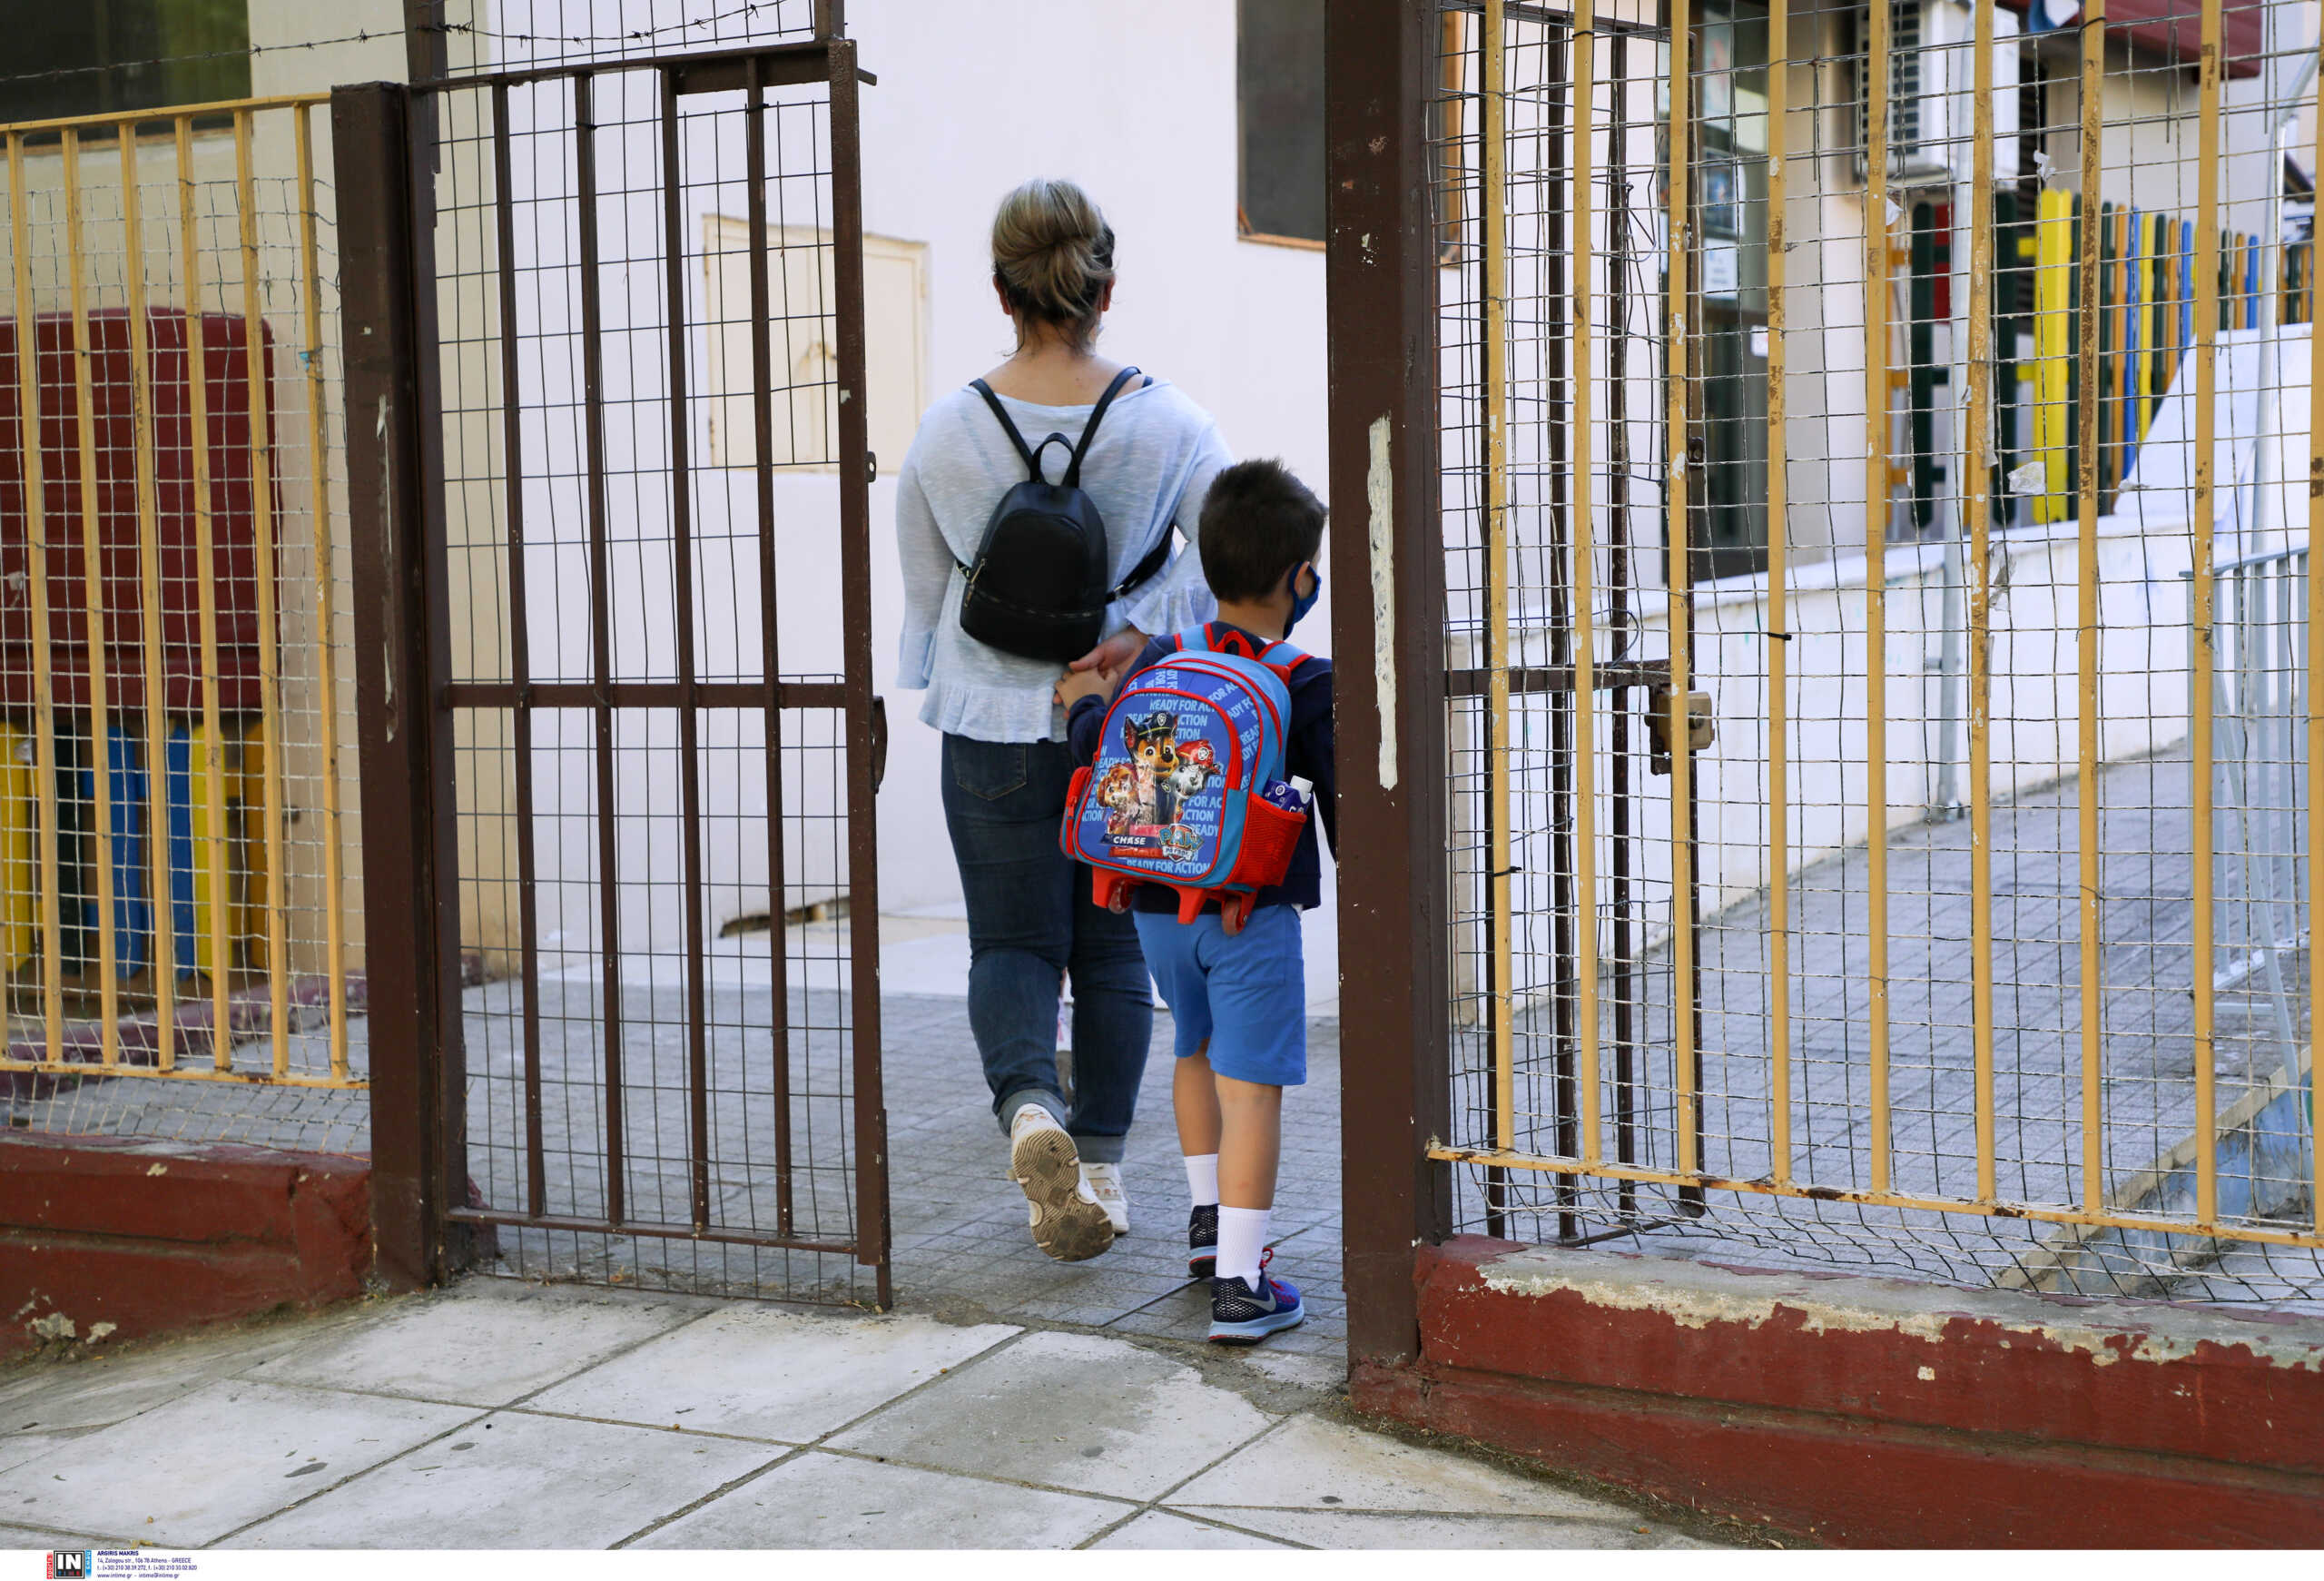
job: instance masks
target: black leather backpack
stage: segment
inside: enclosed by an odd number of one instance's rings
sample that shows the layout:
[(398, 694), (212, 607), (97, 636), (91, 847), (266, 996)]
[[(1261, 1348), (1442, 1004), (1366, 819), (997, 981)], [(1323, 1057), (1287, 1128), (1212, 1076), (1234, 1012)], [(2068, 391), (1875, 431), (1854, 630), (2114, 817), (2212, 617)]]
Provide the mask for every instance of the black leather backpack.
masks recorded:
[(961, 629), (980, 641), (1015, 656), (1066, 665), (1091, 651), (1101, 638), (1106, 608), (1160, 571), (1169, 557), (1170, 527), (1120, 585), (1109, 584), (1110, 552), (1107, 529), (1095, 502), (1078, 487), (1082, 462), (1110, 402), (1139, 370), (1124, 367), (1096, 404), (1060, 482), (1050, 484), (1042, 476), (1040, 458), (1049, 445), (1068, 443), (1059, 432), (1029, 448), (994, 391), (980, 379), (971, 384), (995, 413), (1028, 468), (1028, 479), (1012, 486), (995, 507), (968, 574), (959, 618)]

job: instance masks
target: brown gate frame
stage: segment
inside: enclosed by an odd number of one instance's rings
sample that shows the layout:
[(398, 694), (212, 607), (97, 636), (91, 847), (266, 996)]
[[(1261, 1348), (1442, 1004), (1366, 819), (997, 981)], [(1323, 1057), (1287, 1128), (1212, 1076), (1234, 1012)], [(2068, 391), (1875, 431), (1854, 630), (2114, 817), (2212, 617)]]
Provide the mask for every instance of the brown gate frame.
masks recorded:
[[(350, 505), (368, 937), (409, 940), (409, 952), (378, 953), (371, 965), (372, 1205), (379, 1276), (393, 1289), (421, 1289), (468, 1267), (497, 1225), (677, 1237), (847, 1253), (876, 1271), (876, 1305), (890, 1305), (890, 1230), (876, 928), (851, 948), (856, 1212), (852, 1244), (809, 1240), (794, 1233), (785, 1168), (774, 1234), (713, 1229), (708, 1220), (703, 922), (695, 904), (688, 924), (691, 1119), (694, 1182), (691, 1225), (638, 1224), (621, 1218), (617, 973), (608, 969), (609, 1214), (605, 1223), (544, 1213), (537, 1132), (528, 1137), (531, 1181), (526, 1212), (488, 1210), (469, 1201), (452, 715), (456, 707), (514, 709), (521, 752), (533, 707), (591, 707), (598, 718), (601, 801), (615, 707), (676, 707), (689, 726), (694, 707), (765, 707), (773, 726), (782, 707), (841, 707), (851, 723), (847, 756), (850, 914), (878, 916), (874, 799), (885, 746), (880, 701), (872, 695), (868, 444), (865, 363), (857, 92), (862, 74), (832, 5), (817, 42), (470, 75), (420, 84), (376, 84), (336, 89), (331, 100), (338, 191), (377, 194), (340, 215)], [(703, 684), (693, 679), (688, 598), (680, 598), (681, 679), (674, 685), (612, 681), (604, 637), (604, 577), (597, 576), (596, 679), (577, 685), (535, 684), (522, 667), (507, 685), (451, 681), (444, 479), (440, 443), (429, 441), (442, 410), (434, 281), (434, 97), (446, 91), (486, 92), (556, 77), (574, 78), (586, 134), (586, 81), (596, 71), (663, 74), (665, 152), (675, 160), (676, 94), (746, 90), (753, 175), (763, 169), (762, 89), (780, 84), (830, 83), (844, 679), (839, 685), (783, 682), (769, 627), (761, 683)], [(773, 618), (763, 183), (753, 182), (752, 213), (763, 576)], [(528, 1005), (532, 1002), (531, 840), (519, 838), (519, 882)], [(779, 729), (770, 727), (771, 818), (780, 822)], [(677, 566), (689, 564), (684, 469), (677, 484)], [(688, 827), (698, 835), (692, 755), (683, 767)], [(682, 344), (671, 400), (674, 424), (684, 421)], [(787, 1069), (787, 1005), (779, 998), (778, 1064)], [(528, 825), (528, 766), (519, 763), (519, 820)], [(699, 896), (699, 850), (689, 844), (686, 887)], [(670, 246), (678, 247), (675, 185), (665, 213)], [(528, 1085), (537, 1092), (537, 1043), (527, 1026)], [(772, 874), (780, 912), (783, 848), (776, 834)], [(787, 1122), (779, 1122), (778, 1157), (787, 1161)]]
[(1350, 1365), (1408, 1362), (1419, 1355), (1415, 1249), (1450, 1235), (1453, 1215), (1450, 1165), (1428, 1158), (1429, 1142), (1451, 1134), (1447, 989), (1451, 923), (1444, 654), (1445, 584), (1439, 489), (1437, 282), (1429, 128), (1437, 9), (1434, 0), (1335, 0), (1325, 11), (1331, 540), (1340, 845), (1355, 855), (1339, 872), (1342, 960), (1364, 960), (1366, 970), (1342, 975), (1343, 1191)]

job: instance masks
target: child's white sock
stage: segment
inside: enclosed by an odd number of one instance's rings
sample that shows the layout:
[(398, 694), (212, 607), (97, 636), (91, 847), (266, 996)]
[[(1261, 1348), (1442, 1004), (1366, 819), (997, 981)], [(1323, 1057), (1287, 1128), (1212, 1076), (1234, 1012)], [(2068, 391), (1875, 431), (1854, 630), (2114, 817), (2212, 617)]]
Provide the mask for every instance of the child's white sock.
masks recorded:
[(1185, 1155), (1184, 1160), (1192, 1207), (1216, 1206), (1219, 1201), (1218, 1176), (1218, 1153), (1202, 1155)]
[(1265, 1244), (1271, 1210), (1220, 1206), (1216, 1274), (1220, 1279), (1240, 1278), (1256, 1292), (1259, 1283), (1261, 1261)]

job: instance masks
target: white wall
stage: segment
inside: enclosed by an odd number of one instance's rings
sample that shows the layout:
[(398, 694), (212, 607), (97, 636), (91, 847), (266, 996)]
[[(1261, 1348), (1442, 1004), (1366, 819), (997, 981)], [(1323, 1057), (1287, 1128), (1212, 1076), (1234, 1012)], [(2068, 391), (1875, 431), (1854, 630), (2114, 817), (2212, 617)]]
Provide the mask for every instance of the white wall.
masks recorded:
[[(1235, 454), (1281, 456), (1321, 491), (1327, 450), (1323, 253), (1239, 241), (1233, 0), (1157, 8), (970, 0), (940, 6), (861, 0), (849, 10), (862, 64), (880, 80), (861, 92), (865, 231), (926, 248), (928, 392), (949, 391), (1005, 359), (1012, 342), (990, 288), (989, 222), (1000, 197), (1032, 174), (1065, 175), (1088, 188), (1117, 230), (1120, 282), (1103, 350), (1174, 381), (1212, 411)], [(525, 380), (527, 523), (534, 674), (586, 676), (586, 497), (579, 485), (577, 300), (568, 203), (519, 231), (520, 263), (551, 265), (519, 294)], [(916, 720), (921, 696), (893, 689), (902, 599), (892, 529), (894, 453), (872, 490), (875, 674), (892, 726), (879, 823), (883, 911), (957, 909), (960, 887), (938, 800), (939, 736)], [(659, 160), (647, 79), (605, 77), (598, 84), (600, 188), (626, 184), (638, 196), (600, 203), (609, 395), (658, 401), (665, 388), (660, 217), (650, 195)], [(617, 673), (627, 678), (675, 674), (665, 494), (651, 475), (668, 462), (665, 426), (608, 402), (614, 468), (641, 479), (614, 490), (615, 554)], [(753, 474), (711, 466), (710, 400), (696, 401), (691, 437), (702, 675), (756, 673), (733, 635), (758, 629)], [(840, 646), (836, 479), (810, 470), (778, 478), (779, 608), (786, 673), (836, 670)], [(541, 928), (579, 949), (593, 936), (595, 850), (587, 716), (576, 714), (537, 746), (539, 869), (575, 882), (543, 887)], [(683, 930), (674, 811), (677, 760), (664, 720), (649, 753), (624, 758), (620, 788), (622, 873), (656, 881), (625, 892), (624, 949), (675, 950)], [(729, 754), (705, 759), (711, 924), (767, 907), (763, 794)], [(707, 215), (743, 213), (741, 114), (686, 126), (685, 236), (698, 249)], [(571, 137), (518, 139), (514, 176), (520, 198), (570, 192)], [(566, 125), (563, 100), (518, 92), (512, 104), (518, 127)], [(1310, 997), (1334, 992), (1329, 911), (1315, 918)], [(700, 391), (709, 337), (698, 328), (688, 337), (692, 375)], [(465, 334), (497, 333), (485, 300), (468, 309)], [(689, 316), (702, 318), (704, 269), (688, 268)], [(497, 370), (479, 355), (473, 377), (497, 399)], [(1327, 634), (1317, 620), (1298, 633), (1304, 644), (1327, 650)], [(501, 649), (479, 628), (473, 647), (487, 667)], [(817, 853), (794, 847), (793, 881)], [(471, 540), (497, 536), (477, 520)]]
[[(1093, 7), (1069, 0), (1021, 4), (979, 0), (930, 6), (891, 1), (850, 6), (850, 26), (880, 84), (862, 92), (866, 229), (931, 244), (931, 392), (949, 391), (1002, 361), (1012, 342), (990, 286), (989, 226), (997, 200), (1019, 181), (1036, 174), (1063, 175), (1086, 186), (1116, 227), (1120, 279), (1102, 347), (1107, 354), (1170, 379), (1216, 415), (1227, 445), (1237, 456), (1281, 455), (1321, 493), (1327, 450), (1323, 254), (1239, 241), (1236, 233), (1235, 8), (1231, 0), (1160, 7)], [(893, 738), (881, 818), (883, 903), (896, 909), (955, 902), (959, 890), (935, 798), (938, 737), (914, 720), (919, 695), (891, 695)], [(875, 651), (883, 689), (891, 686), (901, 612), (889, 501), (883, 491), (875, 525), (881, 584)], [(1326, 647), (1322, 622), (1300, 639)]]

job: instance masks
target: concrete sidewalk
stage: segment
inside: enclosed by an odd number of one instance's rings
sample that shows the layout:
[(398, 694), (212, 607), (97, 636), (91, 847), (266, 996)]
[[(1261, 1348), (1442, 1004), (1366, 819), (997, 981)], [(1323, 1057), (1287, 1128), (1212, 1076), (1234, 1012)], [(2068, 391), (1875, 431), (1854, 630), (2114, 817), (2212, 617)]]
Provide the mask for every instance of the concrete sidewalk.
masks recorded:
[(0, 1547), (153, 1545), (166, 1548), (1207, 1547), (1590, 1548), (1716, 1546), (1721, 1538), (1521, 1470), (1364, 1429), (1345, 1412), (1335, 1359), (1011, 1325), (852, 1315), (479, 1279), (439, 1293), (0, 1374)]

